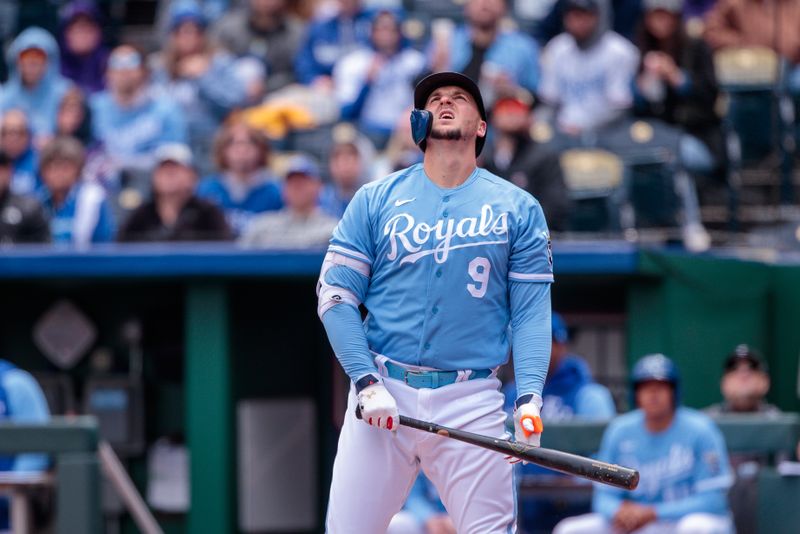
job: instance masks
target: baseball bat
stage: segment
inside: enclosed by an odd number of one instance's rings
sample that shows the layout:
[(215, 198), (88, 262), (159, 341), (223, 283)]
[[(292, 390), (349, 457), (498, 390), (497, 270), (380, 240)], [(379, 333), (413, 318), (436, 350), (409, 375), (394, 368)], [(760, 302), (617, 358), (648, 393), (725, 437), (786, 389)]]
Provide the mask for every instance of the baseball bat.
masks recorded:
[[(561, 451), (534, 446), (514, 441), (495, 438), (443, 426), (435, 423), (424, 421), (401, 415), (399, 417), (401, 425), (453, 439), (494, 451), (545, 467), (549, 469), (628, 490), (635, 490), (639, 481), (639, 474), (636, 470)], [(360, 410), (356, 409), (356, 417), (361, 418)]]

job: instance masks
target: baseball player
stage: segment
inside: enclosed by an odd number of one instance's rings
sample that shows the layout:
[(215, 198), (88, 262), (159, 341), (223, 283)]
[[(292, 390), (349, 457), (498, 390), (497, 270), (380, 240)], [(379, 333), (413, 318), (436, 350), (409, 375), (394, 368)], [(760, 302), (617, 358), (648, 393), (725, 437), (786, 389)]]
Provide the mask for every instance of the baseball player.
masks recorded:
[[(541, 394), (550, 355), (550, 285), (553, 280), (549, 233), (539, 203), (526, 192), (475, 165), (487, 130), (485, 109), (476, 83), (461, 74), (443, 71), (424, 78), (415, 88), (411, 135), (424, 153), (424, 161), (360, 188), (333, 234), (318, 282), (319, 312), (335, 354), (353, 383), (333, 471), (326, 525), (329, 534), (384, 533), (393, 515), (400, 510), (420, 468), (435, 485), (459, 533), (489, 534), (515, 532), (515, 501), (511, 466), (497, 453), (397, 425), (400, 414), (498, 438), (504, 435), (503, 397), (495, 374), (513, 349), (518, 392), (515, 413), (516, 439), (538, 446), (542, 429), (540, 416)], [(362, 303), (369, 312), (363, 323), (359, 308)], [(361, 420), (354, 413), (359, 405)]]
[(637, 489), (630, 493), (607, 486), (596, 485), (593, 499), (593, 513), (563, 520), (554, 530), (554, 534), (618, 534), (634, 532), (638, 534), (733, 534), (733, 523), (727, 506), (727, 491), (733, 481), (725, 443), (721, 433), (711, 419), (703, 413), (680, 405), (679, 373), (673, 362), (662, 354), (650, 354), (639, 360), (632, 371), (632, 384), (638, 409), (614, 419), (604, 433), (598, 458), (604, 461), (635, 468), (640, 472), (641, 480)]

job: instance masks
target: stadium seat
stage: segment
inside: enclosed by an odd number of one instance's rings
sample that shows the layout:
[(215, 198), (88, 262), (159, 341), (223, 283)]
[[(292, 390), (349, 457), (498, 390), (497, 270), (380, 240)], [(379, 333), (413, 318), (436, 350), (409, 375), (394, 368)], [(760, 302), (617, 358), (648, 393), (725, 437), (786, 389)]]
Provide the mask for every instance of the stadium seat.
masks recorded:
[(611, 152), (595, 149), (571, 148), (562, 152), (560, 159), (566, 185), (575, 206), (571, 214), (570, 229), (576, 231), (611, 231), (624, 229), (628, 224), (621, 215), (622, 207), (627, 204), (627, 194), (625, 186), (625, 172), (622, 160)]

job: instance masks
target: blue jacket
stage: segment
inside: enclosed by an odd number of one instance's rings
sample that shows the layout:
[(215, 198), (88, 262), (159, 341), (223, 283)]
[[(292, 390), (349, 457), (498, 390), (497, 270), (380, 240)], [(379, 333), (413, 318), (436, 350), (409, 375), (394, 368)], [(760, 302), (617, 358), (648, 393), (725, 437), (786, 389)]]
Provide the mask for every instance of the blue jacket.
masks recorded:
[[(0, 420), (9, 420), (17, 422), (36, 423), (46, 422), (49, 418), (49, 411), (47, 403), (42, 391), (32, 376), (28, 373), (19, 369), (6, 360), (0, 360)], [(47, 468), (49, 463), (47, 455), (32, 453), (11, 456), (3, 455), (0, 459), (0, 471), (40, 471)], [(0, 529), (9, 529), (8, 500), (3, 496), (0, 500)]]
[(302, 45), (295, 59), (295, 70), (297, 78), (301, 83), (308, 84), (319, 76), (331, 76), (334, 65), (337, 60), (360, 45), (369, 46), (369, 40), (371, 28), (372, 15), (366, 11), (362, 10), (353, 19), (336, 16), (316, 21), (311, 23)]
[[(536, 42), (528, 36), (518, 31), (501, 31), (487, 51), (484, 57), (484, 65), (493, 64), (497, 66), (509, 76), (514, 83), (532, 92), (536, 92), (540, 79), (539, 56), (539, 48)], [(472, 46), (468, 27), (461, 25), (453, 32), (450, 47), (451, 58), (450, 70), (461, 72), (470, 62), (472, 50)]]
[[(7, 52), (7, 61), (10, 71), (9, 79), (0, 100), (0, 110), (19, 109), (25, 112), (29, 119), (31, 130), (34, 136), (49, 135), (55, 133), (57, 112), (64, 95), (72, 84), (59, 73), (59, 50), (55, 38), (47, 31), (38, 27), (31, 27), (22, 32), (12, 43)], [(18, 56), (21, 51), (33, 47), (41, 49), (47, 54), (47, 65), (45, 74), (37, 86), (30, 88), (24, 87), (17, 65)]]
[(543, 402), (542, 417), (544, 421), (563, 420), (578, 417), (584, 419), (610, 419), (616, 415), (615, 405), (608, 389), (593, 381), (589, 367), (583, 359), (574, 355), (567, 355), (546, 381), (543, 391)]
[(154, 97), (149, 94), (142, 94), (135, 104), (127, 108), (120, 107), (107, 90), (92, 96), (90, 100), (93, 136), (104, 145), (106, 152), (122, 166), (143, 169), (153, 165), (153, 152), (159, 145), (169, 142), (187, 143), (187, 129), (182, 110), (169, 99)]
[(63, 203), (59, 207), (54, 206), (49, 190), (42, 188), (39, 193), (40, 200), (50, 218), (51, 235), (53, 243), (72, 244), (83, 246), (93, 243), (112, 241), (114, 235), (114, 226), (111, 211), (102, 188), (99, 184), (87, 182), (77, 184), (71, 189)]
[(13, 161), (13, 173), (10, 187), (13, 193), (24, 195), (29, 195), (34, 193), (42, 186), (41, 181), (38, 175), (38, 154), (31, 145), (23, 154)]
[(226, 183), (222, 175), (214, 175), (206, 178), (199, 184), (196, 193), (199, 198), (203, 198), (214, 203), (222, 209), (230, 226), (236, 235), (242, 235), (250, 222), (257, 214), (268, 211), (279, 210), (283, 205), (280, 189), (273, 180), (265, 180), (250, 188), (242, 198), (237, 199)]

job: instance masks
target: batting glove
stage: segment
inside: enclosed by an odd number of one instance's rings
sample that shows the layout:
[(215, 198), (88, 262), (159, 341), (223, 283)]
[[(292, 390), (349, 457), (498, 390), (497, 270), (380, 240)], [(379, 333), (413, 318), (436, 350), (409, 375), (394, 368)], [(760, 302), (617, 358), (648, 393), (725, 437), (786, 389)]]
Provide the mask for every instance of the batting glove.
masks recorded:
[(360, 411), (361, 419), (369, 425), (388, 430), (396, 431), (399, 423), (399, 415), (397, 405), (395, 400), (382, 383), (375, 383), (361, 390), (357, 395)]
[(541, 434), (543, 430), (543, 425), (540, 414), (540, 410), (542, 403), (542, 399), (538, 395), (528, 394), (522, 396), (516, 401), (514, 414), (515, 434), (515, 438), (517, 442), (525, 443), (536, 447), (540, 446)]

